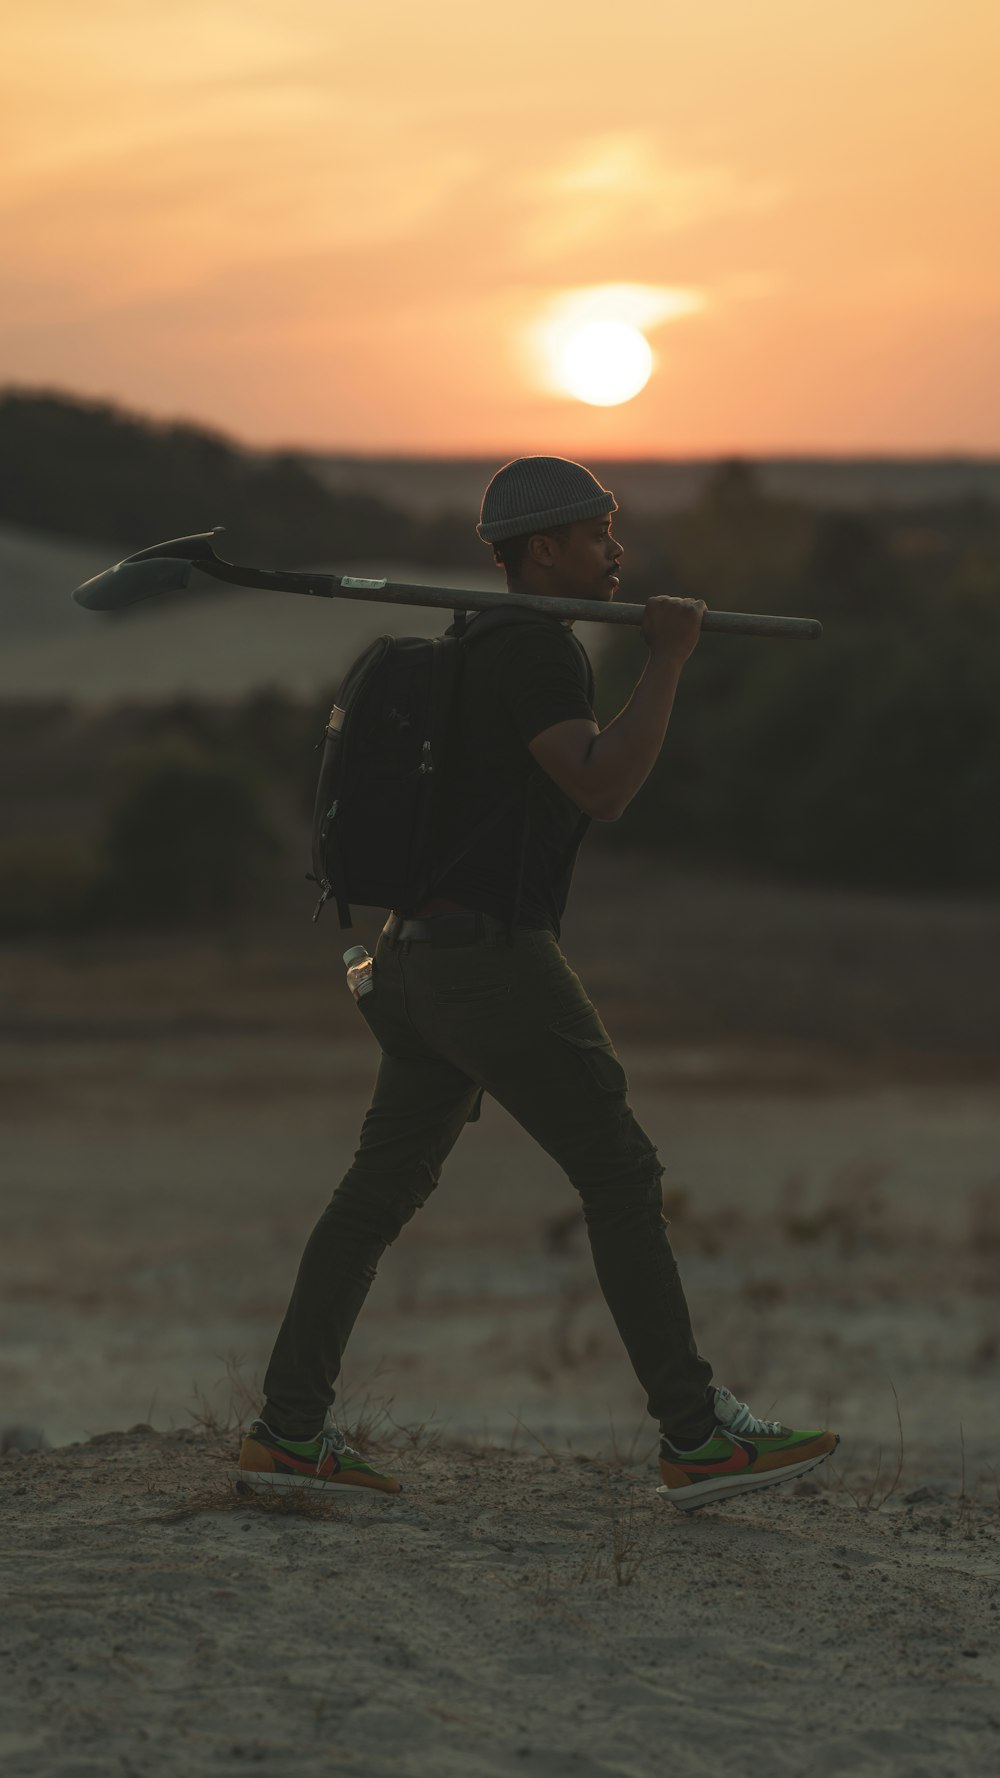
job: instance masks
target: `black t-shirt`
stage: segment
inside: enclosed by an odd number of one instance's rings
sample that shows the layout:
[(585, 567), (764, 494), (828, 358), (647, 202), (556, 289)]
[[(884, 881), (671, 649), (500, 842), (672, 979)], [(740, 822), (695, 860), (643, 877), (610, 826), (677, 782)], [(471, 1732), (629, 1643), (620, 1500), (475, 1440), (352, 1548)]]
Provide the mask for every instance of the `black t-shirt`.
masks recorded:
[(597, 720), (592, 706), (594, 677), (586, 650), (561, 618), (534, 612), (529, 622), (499, 626), (468, 650), (456, 700), (442, 793), (441, 857), (510, 797), (511, 804), (430, 892), (507, 921), (516, 885), (526, 783), (531, 780), (529, 820), (517, 925), (549, 929), (558, 937), (577, 855), (590, 820), (533, 760), (527, 744), (551, 725), (570, 719)]

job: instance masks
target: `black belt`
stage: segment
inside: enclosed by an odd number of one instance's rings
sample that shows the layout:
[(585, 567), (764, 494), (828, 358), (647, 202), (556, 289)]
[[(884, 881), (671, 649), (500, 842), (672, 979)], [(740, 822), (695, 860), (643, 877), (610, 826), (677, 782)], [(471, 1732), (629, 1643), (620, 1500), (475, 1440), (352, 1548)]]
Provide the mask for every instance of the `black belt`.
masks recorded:
[(445, 913), (422, 919), (401, 917), (391, 913), (383, 929), (388, 942), (393, 945), (406, 941), (425, 941), (434, 946), (453, 946), (480, 943), (497, 944), (506, 937), (506, 928), (504, 923), (483, 912), (470, 910), (461, 912)]

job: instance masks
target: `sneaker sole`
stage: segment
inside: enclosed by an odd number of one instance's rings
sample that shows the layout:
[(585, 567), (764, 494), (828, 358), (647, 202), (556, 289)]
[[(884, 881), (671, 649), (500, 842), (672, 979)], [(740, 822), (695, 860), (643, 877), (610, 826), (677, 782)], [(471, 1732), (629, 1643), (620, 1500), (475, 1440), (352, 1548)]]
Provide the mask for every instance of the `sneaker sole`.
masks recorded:
[(710, 1478), (681, 1489), (672, 1489), (664, 1485), (656, 1487), (656, 1493), (682, 1512), (692, 1512), (704, 1506), (762, 1488), (779, 1484), (805, 1474), (832, 1455), (832, 1449), (802, 1461), (756, 1475)]
[(234, 1491), (241, 1499), (257, 1494), (289, 1494), (301, 1492), (318, 1492), (352, 1506), (363, 1504), (367, 1506), (398, 1500), (399, 1495), (377, 1488), (329, 1482), (317, 1477), (273, 1474), (262, 1472), (234, 1469), (227, 1472)]

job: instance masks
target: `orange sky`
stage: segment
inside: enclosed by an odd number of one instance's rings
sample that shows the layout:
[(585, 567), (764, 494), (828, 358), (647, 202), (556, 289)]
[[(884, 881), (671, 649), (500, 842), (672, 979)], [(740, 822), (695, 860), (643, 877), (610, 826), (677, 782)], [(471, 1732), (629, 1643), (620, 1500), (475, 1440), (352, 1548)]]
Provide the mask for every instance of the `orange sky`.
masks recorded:
[[(0, 284), (0, 380), (54, 386), (208, 424), (249, 441), (371, 451), (649, 455), (721, 452), (1000, 449), (1000, 102), (1000, 4), (995, 0), (710, 0), (683, 6), (648, 0), (510, 0), (489, 8), (455, 0), (36, 0), (5, 27), (0, 110), (4, 276)], [(656, 368), (635, 399), (602, 409), (553, 392), (538, 374), (539, 329), (566, 301), (624, 284), (645, 314)]]

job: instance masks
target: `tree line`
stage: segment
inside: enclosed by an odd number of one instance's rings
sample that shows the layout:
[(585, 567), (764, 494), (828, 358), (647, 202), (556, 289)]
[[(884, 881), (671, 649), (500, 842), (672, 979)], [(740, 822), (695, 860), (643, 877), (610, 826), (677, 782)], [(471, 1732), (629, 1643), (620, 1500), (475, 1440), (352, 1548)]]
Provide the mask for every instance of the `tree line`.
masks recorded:
[[(630, 599), (664, 591), (702, 597), (715, 608), (793, 613), (822, 619), (825, 636), (816, 644), (705, 635), (686, 667), (665, 744), (651, 775), (615, 828), (622, 840), (702, 864), (748, 869), (783, 878), (864, 888), (994, 891), (1000, 887), (1000, 708), (1000, 509), (980, 497), (934, 506), (822, 512), (763, 496), (747, 464), (722, 464), (698, 504), (663, 521), (628, 590)], [(617, 629), (602, 662), (598, 719), (607, 722), (629, 695), (647, 656), (640, 637)]]
[(267, 565), (294, 566), (383, 552), (394, 558), (424, 560), (437, 545), (439, 524), (425, 524), (369, 493), (332, 491), (292, 452), (250, 453), (210, 430), (183, 423), (158, 423), (129, 413), (112, 404), (78, 399), (53, 392), (8, 390), (0, 396), (0, 520), (60, 535), (141, 546), (224, 525), (228, 544)]

